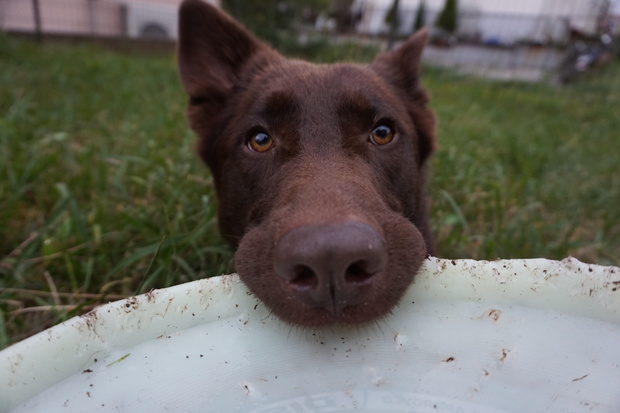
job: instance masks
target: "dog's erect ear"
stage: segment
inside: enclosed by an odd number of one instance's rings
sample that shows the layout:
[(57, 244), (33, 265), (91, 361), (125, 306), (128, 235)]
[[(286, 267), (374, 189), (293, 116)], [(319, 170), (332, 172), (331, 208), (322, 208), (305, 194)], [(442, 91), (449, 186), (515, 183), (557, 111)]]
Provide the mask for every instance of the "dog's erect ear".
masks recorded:
[[(415, 94), (421, 89), (419, 83), (421, 65), (422, 53), (428, 41), (429, 36), (428, 30), (424, 28), (418, 31), (403, 43), (398, 49), (382, 53), (375, 60), (372, 65), (380, 73), (388, 76), (398, 87), (403, 89), (415, 98)], [(427, 102), (419, 102), (424, 104)]]
[(185, 0), (180, 7), (179, 16), (178, 66), (183, 85), (190, 98), (190, 104), (202, 106), (211, 115), (216, 113), (222, 106), (246, 63), (260, 52), (267, 52), (275, 54), (267, 45), (257, 39), (239, 24), (215, 7), (201, 0)]
[(403, 94), (404, 99), (412, 104), (408, 105), (410, 114), (414, 121), (420, 140), (420, 161), (422, 165), (435, 148), (435, 119), (431, 110), (427, 108), (428, 96), (420, 84), (420, 78), (422, 55), (424, 48), (428, 42), (429, 36), (428, 30), (424, 28), (418, 31), (409, 38), (396, 50), (385, 52), (377, 56), (371, 67)]

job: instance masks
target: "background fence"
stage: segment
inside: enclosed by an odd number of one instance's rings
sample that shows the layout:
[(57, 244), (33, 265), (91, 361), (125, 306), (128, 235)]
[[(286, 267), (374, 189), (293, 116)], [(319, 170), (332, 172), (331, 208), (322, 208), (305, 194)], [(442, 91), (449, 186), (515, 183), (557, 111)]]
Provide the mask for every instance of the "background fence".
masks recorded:
[[(617, 38), (620, 31), (620, 1), (608, 0), (532, 0), (495, 2), (488, 0), (461, 0), (455, 8), (456, 27), (445, 29), (438, 19), (450, 1), (441, 0), (325, 0), (287, 1), (211, 0), (214, 4), (224, 7), (259, 35), (277, 46), (286, 37), (319, 35), (374, 44), (385, 49), (411, 33), (420, 25), (431, 27), (433, 43), (426, 51), (425, 60), (437, 65), (495, 78), (535, 81), (555, 76), (562, 66), (572, 66), (573, 76), (598, 62), (608, 60), (617, 50)], [(178, 6), (181, 0), (0, 0), (0, 29), (10, 32), (32, 33), (39, 36), (54, 35), (115, 39), (147, 39), (172, 42), (176, 39)], [(609, 42), (600, 41), (603, 34)]]

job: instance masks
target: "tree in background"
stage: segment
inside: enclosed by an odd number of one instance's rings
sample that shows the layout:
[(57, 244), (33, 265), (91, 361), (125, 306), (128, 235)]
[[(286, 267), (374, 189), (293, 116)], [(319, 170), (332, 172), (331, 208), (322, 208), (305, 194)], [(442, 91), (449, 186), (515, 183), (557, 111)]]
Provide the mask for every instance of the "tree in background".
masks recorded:
[(385, 22), (392, 27), (398, 28), (400, 22), (399, 13), (399, 0), (393, 0), (392, 4), (385, 17)]
[(336, 22), (336, 30), (340, 33), (344, 33), (349, 32), (352, 28), (354, 22), (352, 18), (351, 9), (353, 4), (353, 0), (331, 0), (330, 17), (334, 18)]
[(449, 33), (455, 33), (457, 26), (457, 12), (458, 14), (457, 0), (446, 0), (444, 6), (435, 23), (437, 27), (444, 30)]
[(393, 0), (392, 5), (388, 11), (385, 18), (385, 22), (389, 25), (388, 49), (392, 49), (395, 39), (398, 30), (400, 25), (399, 6), (399, 0)]
[(258, 1), (254, 0), (222, 0), (222, 7), (242, 23), (251, 31), (264, 40), (277, 47), (284, 41), (283, 37), (290, 36), (290, 32), (294, 25), (303, 20), (304, 15), (315, 15), (319, 12), (328, 9), (330, 5), (330, 0), (262, 0)]
[(425, 1), (423, 0), (419, 3), (416, 13), (416, 17), (415, 17), (413, 30), (414, 32), (424, 27), (425, 25), (425, 20), (426, 10)]

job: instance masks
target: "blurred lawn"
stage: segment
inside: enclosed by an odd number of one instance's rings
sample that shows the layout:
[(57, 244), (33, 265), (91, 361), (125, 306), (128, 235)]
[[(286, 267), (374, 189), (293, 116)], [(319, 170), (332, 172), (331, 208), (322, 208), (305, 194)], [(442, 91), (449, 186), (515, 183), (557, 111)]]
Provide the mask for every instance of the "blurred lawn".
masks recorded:
[[(210, 177), (193, 153), (194, 138), (184, 120), (185, 98), (178, 80), (173, 56), (130, 56), (87, 45), (36, 44), (0, 35), (0, 348), (103, 302), (167, 286), (231, 271), (231, 254), (216, 233), (214, 195)], [(567, 87), (486, 81), (427, 67), (424, 83), (431, 94), (439, 119), (439, 150), (433, 160), (429, 190), (432, 201), (432, 217), (441, 257), (486, 259), (528, 257), (562, 258), (570, 254), (586, 262), (620, 265), (620, 64), (616, 62), (582, 83)], [(316, 40), (303, 48), (289, 47), (286, 53), (318, 61), (369, 60), (375, 49), (348, 44), (332, 45)]]

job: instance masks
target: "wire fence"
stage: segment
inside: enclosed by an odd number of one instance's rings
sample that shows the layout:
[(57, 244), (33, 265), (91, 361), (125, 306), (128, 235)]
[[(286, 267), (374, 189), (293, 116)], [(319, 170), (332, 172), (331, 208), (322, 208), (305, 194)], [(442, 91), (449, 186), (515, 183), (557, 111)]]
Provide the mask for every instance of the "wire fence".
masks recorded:
[(12, 32), (36, 33), (40, 35), (69, 35), (103, 37), (124, 37), (140, 39), (155, 39), (172, 41), (176, 38), (177, 26), (177, 11), (180, 0), (123, 1), (117, 0), (0, 0), (0, 29)]
[[(610, 0), (568, 0), (512, 1), (462, 0), (458, 9), (458, 23), (453, 30), (442, 29), (437, 23), (446, 0), (401, 0), (395, 10), (393, 0), (332, 0), (329, 7), (324, 6), (330, 2), (305, 2), (224, 0), (223, 6), (250, 19), (260, 19), (257, 10), (265, 12), (259, 27), (285, 23), (288, 27), (273, 27), (273, 31), (303, 27), (308, 31), (329, 36), (344, 35), (351, 41), (372, 41), (384, 48), (409, 35), (421, 24), (431, 28), (432, 42), (425, 52), (425, 59), (436, 65), (494, 78), (538, 81), (565, 72), (563, 80), (569, 81), (587, 68), (616, 54), (620, 27), (620, 14), (614, 15)], [(177, 11), (180, 0), (0, 0), (0, 30), (34, 34), (40, 37), (54, 35), (117, 39), (147, 39), (174, 43), (177, 35)], [(222, 6), (221, 1), (211, 0), (215, 5)], [(572, 67), (574, 73), (568, 73), (567, 65)], [(291, 9), (300, 15), (291, 15)]]

